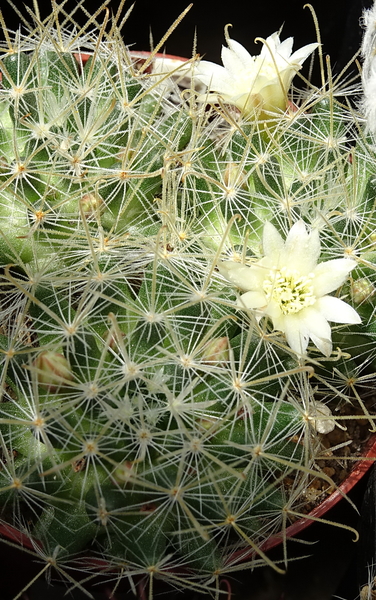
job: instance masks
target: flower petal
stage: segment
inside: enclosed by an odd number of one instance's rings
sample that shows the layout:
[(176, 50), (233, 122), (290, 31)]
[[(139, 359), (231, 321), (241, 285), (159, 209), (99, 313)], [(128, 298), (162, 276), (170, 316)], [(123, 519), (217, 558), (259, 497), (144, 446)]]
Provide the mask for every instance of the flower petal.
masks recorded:
[(312, 52), (318, 48), (319, 44), (317, 43), (312, 43), (304, 46), (296, 51), (290, 56), (289, 61), (291, 63), (302, 65), (303, 63), (308, 57)]
[[(245, 48), (245, 47), (238, 42), (232, 39), (228, 39), (228, 43), (229, 49), (237, 58), (239, 62), (244, 68), (252, 70), (254, 66), (254, 59)], [(228, 68), (227, 65), (223, 59), (223, 54), (224, 50), (228, 50), (226, 47), (222, 47), (222, 60), (225, 67)]]
[(309, 329), (311, 333), (320, 338), (331, 339), (331, 328), (325, 316), (321, 312), (318, 308), (316, 303), (314, 306), (308, 307), (302, 310), (298, 313), (302, 322), (304, 322)]
[(240, 296), (238, 303), (238, 306), (242, 308), (248, 308), (253, 309), (265, 307), (267, 303), (266, 297), (264, 293), (260, 291), (248, 291)]
[(276, 46), (276, 52), (278, 56), (282, 58), (281, 64), (283, 64), (283, 62), (290, 62), (290, 58), (292, 50), (293, 44), (293, 37), (291, 37), (287, 38)]
[(272, 319), (274, 328), (281, 331), (284, 331), (285, 327), (284, 323), (285, 315), (283, 314), (279, 303), (271, 299), (268, 303), (266, 307), (264, 312)]
[(325, 296), (318, 299), (315, 305), (322, 315), (324, 315), (327, 320), (339, 323), (357, 324), (361, 323), (361, 319), (357, 312), (347, 303), (335, 297), (329, 296)]
[(309, 307), (301, 311), (301, 317), (306, 326), (309, 330), (309, 336), (316, 347), (326, 356), (330, 356), (332, 351), (331, 328), (325, 316), (318, 310), (317, 303), (313, 307)]
[(357, 263), (351, 259), (344, 258), (342, 259), (335, 259), (318, 264), (315, 269), (313, 282), (314, 292), (317, 297), (323, 296), (339, 288), (346, 280), (347, 276)]
[(269, 62), (272, 61), (271, 55), (274, 56), (277, 54), (277, 49), (281, 44), (278, 32), (274, 32), (274, 33), (267, 37), (259, 55), (260, 58), (267, 59)]
[(264, 277), (264, 271), (256, 267), (249, 267), (243, 264), (232, 261), (224, 261), (219, 263), (218, 264), (218, 269), (221, 275), (229, 281), (241, 289), (250, 291), (262, 288), (262, 284)]
[(195, 71), (195, 76), (212, 91), (228, 93), (233, 94), (234, 81), (226, 69), (208, 61), (201, 61)]
[(237, 75), (242, 74), (244, 70), (244, 65), (239, 57), (236, 52), (231, 49), (227, 47), (223, 46), (221, 53), (221, 57), (224, 67), (233, 78), (236, 79)]
[(330, 356), (332, 350), (331, 335), (331, 329), (325, 317), (314, 307), (308, 307), (298, 313), (284, 316), (284, 332), (288, 343), (293, 350), (301, 355), (305, 355), (310, 337), (315, 346), (326, 356)]
[(324, 356), (328, 357), (331, 355), (333, 346), (332, 344), (331, 337), (329, 338), (321, 338), (311, 333), (310, 337), (315, 346), (321, 351)]
[(309, 274), (316, 267), (320, 252), (320, 243), (319, 234), (316, 229), (309, 234), (303, 221), (299, 219), (292, 227), (287, 236), (285, 246), (285, 251), (283, 259), (285, 265), (300, 272), (303, 275)]
[(305, 356), (310, 336), (310, 331), (307, 327), (305, 323), (300, 320), (296, 315), (288, 315), (285, 319), (285, 327), (284, 331), (287, 341), (289, 345), (297, 354)]
[(283, 250), (284, 246), (284, 242), (276, 227), (269, 222), (266, 222), (264, 226), (263, 233), (263, 251), (265, 255), (272, 258), (277, 255)]

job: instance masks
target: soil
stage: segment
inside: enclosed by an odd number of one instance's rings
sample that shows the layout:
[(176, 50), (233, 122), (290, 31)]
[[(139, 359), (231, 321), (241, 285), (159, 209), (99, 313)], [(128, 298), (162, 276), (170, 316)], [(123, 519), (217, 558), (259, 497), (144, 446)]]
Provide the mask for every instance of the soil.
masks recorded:
[[(375, 436), (376, 428), (372, 431), (371, 419), (375, 411), (376, 397), (370, 397), (365, 404), (365, 408), (370, 412), (370, 419), (366, 418), (363, 410), (360, 406), (356, 407), (351, 403), (345, 404), (339, 412), (340, 417), (350, 417), (339, 421), (340, 427), (336, 426), (334, 430), (327, 434), (321, 436), (322, 451), (316, 462), (316, 468), (332, 480), (332, 484), (320, 477), (310, 477), (310, 481), (303, 494), (306, 500), (305, 504), (299, 507), (299, 512), (307, 514), (317, 507), (347, 479), (357, 460), (364, 456), (365, 451)], [(295, 483), (287, 477), (284, 484), (289, 488)], [(298, 520), (291, 517), (291, 522)], [(360, 415), (357, 420), (354, 415)]]

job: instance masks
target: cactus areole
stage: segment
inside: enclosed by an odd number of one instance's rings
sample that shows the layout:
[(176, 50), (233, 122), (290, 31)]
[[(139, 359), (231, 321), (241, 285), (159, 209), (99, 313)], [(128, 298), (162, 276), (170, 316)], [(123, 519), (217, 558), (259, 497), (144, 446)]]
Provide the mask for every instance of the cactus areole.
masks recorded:
[[(42, 20), (35, 4), (15, 32), (6, 29), (0, 49), (0, 391), (0, 534), (28, 548), (46, 564), (43, 573), (55, 568), (73, 586), (74, 569), (85, 572), (81, 582), (100, 575), (106, 581), (144, 582), (152, 597), (155, 578), (197, 591), (217, 591), (221, 577), (245, 566), (270, 565), (279, 573), (284, 570), (267, 556), (267, 548), (296, 533), (298, 516), (303, 526), (322, 515), (322, 507), (301, 513), (302, 500), (319, 488), (318, 497), (341, 498), (351, 484), (341, 486), (332, 464), (360, 458), (353, 435), (357, 425), (368, 440), (368, 459), (374, 456), (371, 434), (375, 429), (372, 403), (376, 366), (375, 323), (376, 217), (374, 208), (376, 169), (374, 138), (342, 97), (357, 93), (356, 87), (343, 89), (323, 70), (326, 83), (320, 90), (312, 85), (292, 95), (291, 81), (310, 53), (322, 50), (312, 43), (291, 55), (292, 42), (272, 35), (257, 61), (232, 40), (225, 54), (226, 77), (240, 77), (241, 103), (209, 75), (210, 65), (196, 57), (185, 62), (155, 53), (132, 55), (121, 35), (123, 0), (113, 18), (103, 5), (82, 28), (54, 1), (51, 15)], [(250, 67), (268, 57), (267, 71), (279, 96), (255, 107), (240, 64), (243, 58)], [(264, 90), (263, 75), (252, 68), (252, 89)], [(358, 461), (349, 482), (370, 467), (371, 460)], [(292, 61), (287, 76), (280, 81), (283, 60)]]

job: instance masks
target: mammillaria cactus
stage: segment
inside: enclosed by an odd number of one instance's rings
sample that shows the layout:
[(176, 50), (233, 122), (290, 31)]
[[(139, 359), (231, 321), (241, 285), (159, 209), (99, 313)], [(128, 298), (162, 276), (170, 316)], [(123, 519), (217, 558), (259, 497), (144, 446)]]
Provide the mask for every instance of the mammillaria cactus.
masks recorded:
[[(0, 130), (1, 389), (0, 422), (1, 447), (0, 500), (2, 519), (34, 539), (36, 551), (63, 573), (66, 563), (109, 579), (149, 580), (151, 596), (155, 577), (192, 589), (215, 589), (221, 575), (240, 568), (245, 556), (252, 565), (267, 563), (281, 571), (265, 554), (262, 543), (300, 514), (300, 493), (312, 478), (320, 478), (331, 487), (337, 486), (316, 461), (325, 459), (323, 435), (346, 423), (341, 407), (353, 405), (355, 417), (373, 421), (357, 387), (374, 379), (375, 163), (374, 141), (329, 75), (327, 86), (302, 92), (294, 109), (274, 104), (252, 112), (218, 93), (217, 103), (209, 107), (199, 86), (202, 77), (197, 58), (172, 71), (151, 69), (155, 56), (142, 63), (135, 61), (121, 37), (121, 9), (110, 19), (107, 9), (96, 12), (80, 30), (61, 4), (54, 3), (51, 15), (41, 22), (38, 10), (23, 31), (7, 31), (1, 51)], [(180, 72), (191, 79), (191, 86), (181, 93), (175, 81)], [(299, 54), (299, 65), (315, 44)], [(291, 266), (292, 251), (300, 253)]]

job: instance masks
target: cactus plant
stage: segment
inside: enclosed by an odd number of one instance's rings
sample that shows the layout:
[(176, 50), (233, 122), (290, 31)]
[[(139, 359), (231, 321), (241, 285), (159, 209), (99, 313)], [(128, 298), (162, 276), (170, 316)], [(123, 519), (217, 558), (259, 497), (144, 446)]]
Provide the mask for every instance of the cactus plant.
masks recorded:
[[(301, 493), (313, 477), (337, 486), (316, 461), (325, 460), (323, 436), (352, 416), (374, 422), (364, 400), (363, 386), (375, 380), (375, 155), (373, 137), (346, 98), (356, 90), (344, 91), (328, 72), (321, 90), (311, 85), (282, 110), (280, 89), (276, 105), (271, 97), (239, 102), (211, 87), (206, 68), (196, 58), (173, 70), (151, 69), (155, 56), (137, 64), (121, 37), (123, 1), (112, 19), (106, 9), (95, 12), (80, 29), (61, 4), (52, 3), (52, 14), (42, 21), (37, 8), (15, 34), (6, 28), (0, 55), (0, 217), (1, 309), (0, 501), (2, 520), (30, 536), (47, 569), (54, 566), (74, 586), (67, 564), (111, 580), (148, 581), (151, 596), (155, 578), (193, 589), (216, 589), (221, 575), (241, 567), (245, 556), (251, 566), (268, 563), (281, 572), (263, 550), (263, 543), (300, 514)], [(316, 44), (303, 51), (286, 79), (287, 84)], [(189, 87), (182, 94), (176, 80), (189, 77)], [(292, 44), (286, 43), (282, 59), (289, 61)]]

